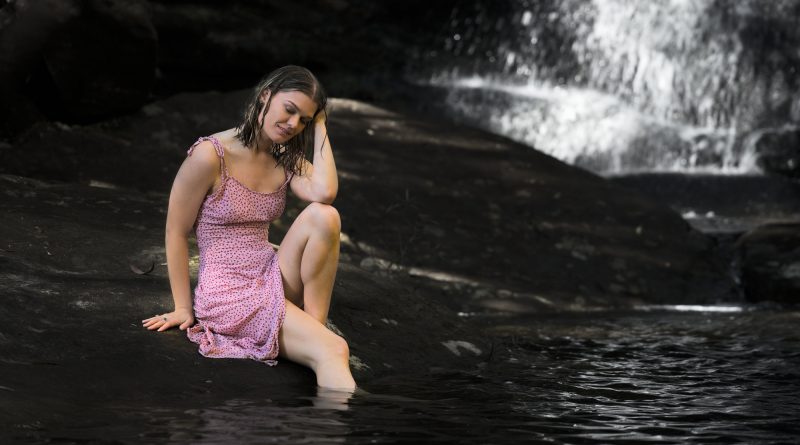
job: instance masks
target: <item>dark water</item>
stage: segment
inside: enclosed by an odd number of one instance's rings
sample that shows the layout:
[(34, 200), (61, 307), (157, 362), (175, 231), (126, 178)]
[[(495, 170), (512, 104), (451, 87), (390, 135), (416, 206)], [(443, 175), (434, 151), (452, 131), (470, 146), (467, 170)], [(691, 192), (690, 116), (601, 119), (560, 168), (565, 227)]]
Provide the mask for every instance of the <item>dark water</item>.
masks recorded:
[(517, 317), (497, 315), (476, 317), (495, 340), (492, 358), (470, 372), (435, 370), (424, 376), (394, 376), (368, 382), (352, 397), (337, 393), (287, 391), (268, 400), (236, 399), (232, 400), (194, 399), (184, 407), (106, 406), (97, 408), (106, 414), (88, 412), (86, 419), (103, 419), (114, 413), (114, 421), (93, 420), (43, 432), (17, 430), (15, 437), (60, 443), (115, 442), (174, 443), (475, 443), (798, 443), (800, 434), (800, 310), (746, 309), (740, 312), (718, 313), (656, 310)]

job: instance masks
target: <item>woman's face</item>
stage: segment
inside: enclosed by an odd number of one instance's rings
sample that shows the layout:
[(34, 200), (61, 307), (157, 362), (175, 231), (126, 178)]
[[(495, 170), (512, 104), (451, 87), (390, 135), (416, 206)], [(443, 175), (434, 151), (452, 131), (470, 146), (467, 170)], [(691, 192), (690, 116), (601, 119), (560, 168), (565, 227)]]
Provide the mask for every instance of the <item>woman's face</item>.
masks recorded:
[[(301, 132), (306, 126), (311, 124), (318, 105), (306, 94), (298, 91), (281, 91), (274, 94), (271, 102), (262, 124), (262, 135), (274, 143), (283, 144)], [(264, 92), (261, 97), (263, 104), (261, 112), (269, 99), (270, 92)]]

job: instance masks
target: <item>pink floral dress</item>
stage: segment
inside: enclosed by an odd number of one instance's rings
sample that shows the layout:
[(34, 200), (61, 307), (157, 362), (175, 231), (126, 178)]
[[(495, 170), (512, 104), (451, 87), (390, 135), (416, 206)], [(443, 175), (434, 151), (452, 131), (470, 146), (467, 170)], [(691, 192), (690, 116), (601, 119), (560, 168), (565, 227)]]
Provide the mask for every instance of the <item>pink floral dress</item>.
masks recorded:
[(199, 138), (188, 150), (189, 157), (200, 142), (210, 140), (220, 158), (221, 182), (219, 188), (205, 198), (195, 223), (196, 236), (199, 249), (198, 283), (195, 289), (193, 302), (196, 324), (187, 330), (188, 338), (199, 345), (199, 351), (202, 356), (220, 358), (247, 358), (275, 365), (279, 349), (278, 337), (285, 315), (284, 289), (276, 251), (268, 241), (269, 223), (281, 216), (285, 207), (286, 189), (291, 177), (287, 173), (287, 179), (279, 189), (270, 193), (261, 193), (251, 190), (229, 175), (224, 160), (224, 149), (219, 140), (212, 136)]

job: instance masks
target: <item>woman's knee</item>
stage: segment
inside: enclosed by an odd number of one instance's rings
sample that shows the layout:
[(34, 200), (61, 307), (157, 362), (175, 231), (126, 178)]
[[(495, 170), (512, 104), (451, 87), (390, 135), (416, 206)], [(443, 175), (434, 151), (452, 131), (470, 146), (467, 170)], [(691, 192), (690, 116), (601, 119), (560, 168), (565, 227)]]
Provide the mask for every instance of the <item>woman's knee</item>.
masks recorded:
[(341, 221), (339, 213), (337, 209), (331, 205), (315, 202), (308, 205), (305, 211), (308, 212), (311, 220), (314, 224), (333, 233), (339, 233), (341, 229)]
[(346, 340), (338, 335), (331, 333), (326, 346), (326, 351), (329, 356), (336, 359), (341, 359), (348, 360), (350, 352), (349, 351), (349, 346)]

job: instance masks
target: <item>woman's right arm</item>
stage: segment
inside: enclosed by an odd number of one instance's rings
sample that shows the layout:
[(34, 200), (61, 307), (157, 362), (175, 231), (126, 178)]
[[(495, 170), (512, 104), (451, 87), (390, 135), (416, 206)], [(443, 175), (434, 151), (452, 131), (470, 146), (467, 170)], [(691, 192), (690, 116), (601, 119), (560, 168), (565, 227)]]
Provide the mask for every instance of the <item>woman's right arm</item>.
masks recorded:
[(168, 274), (174, 302), (174, 311), (143, 320), (143, 326), (150, 330), (162, 331), (178, 325), (182, 331), (194, 323), (189, 273), (189, 258), (188, 239), (201, 206), (205, 197), (212, 188), (219, 175), (220, 169), (220, 161), (211, 142), (204, 141), (196, 146), (192, 155), (185, 159), (176, 176), (170, 194), (166, 223), (165, 240)]

